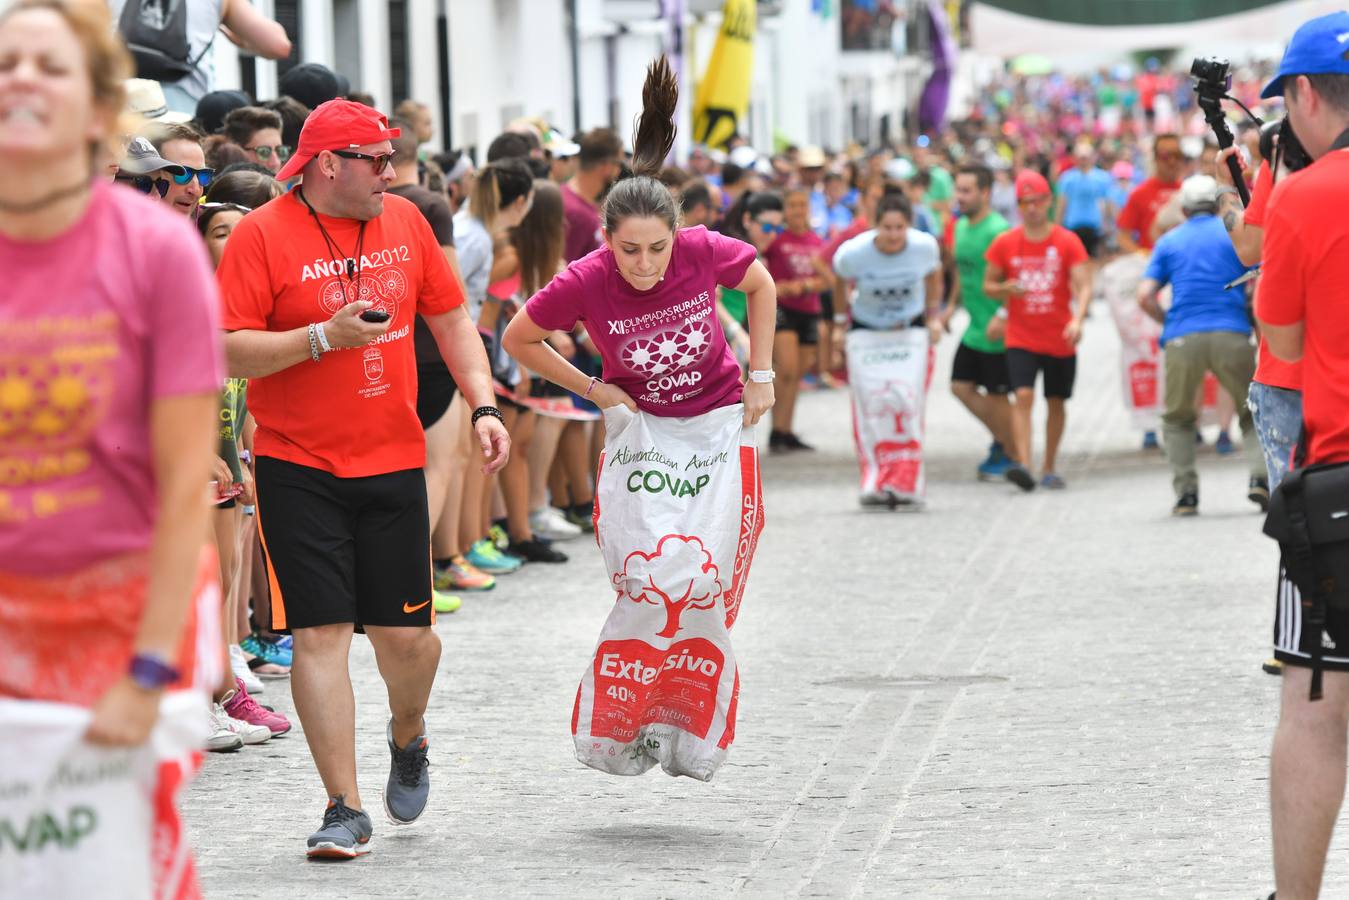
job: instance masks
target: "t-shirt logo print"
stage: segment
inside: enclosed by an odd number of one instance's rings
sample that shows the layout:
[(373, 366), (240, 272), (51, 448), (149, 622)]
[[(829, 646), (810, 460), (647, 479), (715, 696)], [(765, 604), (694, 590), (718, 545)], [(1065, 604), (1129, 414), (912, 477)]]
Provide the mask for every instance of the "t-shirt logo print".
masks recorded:
[(379, 381), (384, 373), (384, 363), (382, 354), (378, 348), (372, 347), (363, 352), (364, 369), (367, 379), (373, 382)]
[(399, 304), (407, 293), (408, 283), (406, 275), (397, 266), (388, 266), (377, 269), (360, 271), (356, 281), (339, 278), (329, 279), (320, 289), (320, 304), (330, 314), (334, 314), (347, 304), (360, 300), (374, 304), (373, 308), (387, 311), (391, 318), (396, 318)]
[(635, 337), (620, 348), (620, 358), (625, 366), (650, 378), (656, 378), (678, 369), (693, 365), (705, 355), (712, 341), (711, 322), (705, 320), (697, 322), (688, 322), (677, 328), (662, 331), (655, 334)]

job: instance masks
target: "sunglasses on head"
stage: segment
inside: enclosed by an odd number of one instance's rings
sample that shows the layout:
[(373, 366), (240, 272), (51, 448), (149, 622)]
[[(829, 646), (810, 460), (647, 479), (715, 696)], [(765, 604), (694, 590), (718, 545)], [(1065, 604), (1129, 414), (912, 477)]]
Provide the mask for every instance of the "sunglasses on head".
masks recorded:
[(284, 145), (276, 145), (272, 146), (264, 145), (259, 145), (252, 147), (245, 147), (244, 149), (254, 153), (262, 160), (267, 160), (274, 154), (283, 162), (289, 159), (291, 155), (291, 147)]
[(184, 167), (185, 171), (181, 176), (176, 174), (172, 176), (174, 183), (180, 186), (187, 185), (195, 178), (203, 189), (209, 186), (214, 176), (214, 170), (210, 168), (195, 169), (191, 167)]
[(388, 168), (396, 152), (377, 155), (366, 154), (348, 150), (333, 150), (334, 155), (347, 159), (372, 161), (375, 175), (380, 175)]
[(148, 195), (156, 191), (161, 199), (165, 197), (170, 187), (169, 181), (161, 178), (155, 178), (149, 175), (133, 176), (118, 177), (118, 181), (128, 184), (140, 192)]
[(781, 224), (774, 224), (766, 222), (756, 221), (756, 223), (765, 234), (774, 235), (779, 235), (785, 232), (785, 226)]

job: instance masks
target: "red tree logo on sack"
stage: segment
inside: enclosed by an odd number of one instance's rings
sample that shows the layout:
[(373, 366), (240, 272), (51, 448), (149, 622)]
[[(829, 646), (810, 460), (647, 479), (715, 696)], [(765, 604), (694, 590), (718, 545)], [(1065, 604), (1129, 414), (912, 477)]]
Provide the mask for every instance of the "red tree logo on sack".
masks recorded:
[(664, 606), (667, 616), (666, 624), (657, 636), (672, 639), (679, 631), (682, 614), (689, 609), (710, 609), (716, 606), (723, 592), (718, 569), (700, 539), (696, 536), (666, 535), (659, 542), (654, 553), (631, 552), (625, 560), (623, 572), (613, 575), (613, 585), (632, 601)]

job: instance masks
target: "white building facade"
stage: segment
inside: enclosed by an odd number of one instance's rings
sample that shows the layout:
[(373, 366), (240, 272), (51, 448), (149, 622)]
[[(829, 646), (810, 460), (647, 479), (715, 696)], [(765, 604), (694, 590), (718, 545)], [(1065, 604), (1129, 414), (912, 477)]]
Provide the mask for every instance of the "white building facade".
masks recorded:
[[(297, 45), (293, 61), (280, 63), (245, 59), (226, 40), (215, 43), (217, 82), (219, 87), (242, 87), (263, 98), (275, 96), (278, 74), (296, 61), (317, 61), (338, 70), (386, 111), (409, 96), (431, 107), (439, 145), (476, 148), (479, 159), (488, 142), (511, 120), (524, 115), (541, 116), (567, 134), (605, 124), (628, 138), (640, 106), (640, 91), (645, 65), (666, 48), (670, 32), (660, 0), (253, 0), (259, 8), (285, 25)], [(756, 148), (767, 153), (783, 143), (812, 144), (833, 148), (899, 138), (931, 67), (923, 55), (906, 52), (906, 27), (873, 41), (880, 49), (842, 50), (841, 12), (848, 0), (760, 0), (750, 110), (741, 130)], [(711, 54), (720, 23), (721, 0), (683, 0), (685, 127), (694, 90)], [(926, 25), (920, 0), (911, 0), (910, 16)]]

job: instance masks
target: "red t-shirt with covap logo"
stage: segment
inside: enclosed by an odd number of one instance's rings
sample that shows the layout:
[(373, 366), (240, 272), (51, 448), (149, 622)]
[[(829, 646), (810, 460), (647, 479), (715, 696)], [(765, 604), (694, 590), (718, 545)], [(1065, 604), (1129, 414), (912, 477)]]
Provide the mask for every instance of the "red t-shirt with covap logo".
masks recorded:
[(1080, 239), (1072, 232), (1054, 224), (1048, 239), (1039, 242), (1029, 241), (1020, 225), (997, 236), (986, 253), (986, 259), (1001, 268), (1005, 279), (1019, 281), (1022, 291), (1012, 295), (1008, 303), (1006, 346), (1058, 357), (1075, 356), (1075, 347), (1062, 335), (1073, 317), (1070, 273), (1073, 266), (1087, 261), (1088, 255)]
[(606, 245), (575, 262), (527, 302), (525, 309), (532, 321), (546, 330), (570, 330), (581, 320), (603, 359), (603, 379), (627, 392), (641, 410), (660, 416), (689, 417), (741, 401), (742, 386), (739, 366), (718, 322), (715, 309), (716, 286), (734, 287), (742, 282), (756, 255), (753, 246), (700, 227), (678, 230), (668, 268), (662, 281), (648, 291), (637, 291), (620, 276), (613, 254)]
[[(417, 378), (412, 332), (416, 315), (440, 315), (463, 303), (464, 296), (429, 225), (412, 202), (386, 192), (383, 213), (368, 222), (361, 240), (359, 221), (319, 216), (334, 246), (330, 246), (306, 206), (292, 192), (246, 215), (233, 231), (217, 273), (223, 301), (224, 329), (284, 332), (329, 320), (337, 310), (360, 298), (392, 314), (388, 332), (365, 347), (333, 351), (265, 377), (250, 379), (248, 401), (259, 427), (254, 441), (257, 454), (324, 470), (341, 478), (362, 477), (422, 467), (425, 463), (424, 435), (416, 414)], [(347, 256), (358, 266), (356, 282), (347, 277)]]

